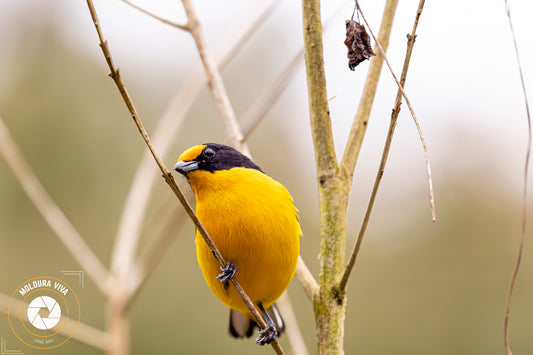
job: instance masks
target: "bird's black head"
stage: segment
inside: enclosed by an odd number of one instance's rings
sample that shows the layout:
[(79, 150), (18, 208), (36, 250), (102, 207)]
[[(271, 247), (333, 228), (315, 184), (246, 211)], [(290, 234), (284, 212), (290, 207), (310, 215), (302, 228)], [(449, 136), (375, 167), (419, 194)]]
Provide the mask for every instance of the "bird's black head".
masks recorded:
[(181, 155), (173, 169), (186, 176), (190, 172), (197, 170), (209, 171), (213, 173), (219, 170), (228, 170), (237, 167), (242, 167), (264, 171), (250, 159), (233, 148), (222, 144), (214, 143), (205, 143), (188, 148)]

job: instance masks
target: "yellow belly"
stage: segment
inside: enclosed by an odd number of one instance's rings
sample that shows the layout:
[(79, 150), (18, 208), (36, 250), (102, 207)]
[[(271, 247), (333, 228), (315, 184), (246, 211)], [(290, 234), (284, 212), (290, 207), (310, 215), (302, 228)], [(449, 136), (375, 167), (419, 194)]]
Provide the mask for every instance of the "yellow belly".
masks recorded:
[[(255, 304), (262, 303), (267, 309), (275, 302), (288, 286), (294, 274), (299, 254), (299, 237), (301, 232), (292, 198), (282, 185), (259, 171), (242, 168), (234, 168), (230, 170), (218, 171), (214, 174), (202, 171), (196, 172), (189, 179), (197, 200), (197, 215), (225, 259), (234, 263), (237, 270), (235, 276)], [(197, 234), (196, 238), (197, 258), (205, 279), (214, 294), (227, 306), (248, 315), (247, 308), (232, 285), (223, 285), (215, 278), (220, 272), (220, 266), (209, 250), (201, 235)]]

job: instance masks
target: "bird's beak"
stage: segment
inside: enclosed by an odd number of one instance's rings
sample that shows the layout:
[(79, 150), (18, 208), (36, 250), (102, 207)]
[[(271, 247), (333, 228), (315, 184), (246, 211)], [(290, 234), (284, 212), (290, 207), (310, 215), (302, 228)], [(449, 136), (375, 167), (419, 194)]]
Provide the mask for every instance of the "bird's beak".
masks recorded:
[(173, 169), (178, 172), (184, 175), (185, 175), (189, 172), (196, 170), (199, 168), (198, 162), (196, 161), (179, 161), (174, 165)]

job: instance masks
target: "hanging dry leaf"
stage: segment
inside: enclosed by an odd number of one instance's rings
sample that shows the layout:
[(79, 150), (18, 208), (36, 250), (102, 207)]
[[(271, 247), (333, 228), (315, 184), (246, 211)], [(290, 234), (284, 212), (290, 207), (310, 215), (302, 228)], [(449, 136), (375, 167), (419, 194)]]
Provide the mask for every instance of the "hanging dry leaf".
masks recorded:
[(349, 68), (353, 71), (357, 65), (375, 55), (370, 44), (370, 38), (364, 27), (357, 22), (352, 20), (346, 20), (346, 39), (344, 42), (348, 49), (348, 50)]

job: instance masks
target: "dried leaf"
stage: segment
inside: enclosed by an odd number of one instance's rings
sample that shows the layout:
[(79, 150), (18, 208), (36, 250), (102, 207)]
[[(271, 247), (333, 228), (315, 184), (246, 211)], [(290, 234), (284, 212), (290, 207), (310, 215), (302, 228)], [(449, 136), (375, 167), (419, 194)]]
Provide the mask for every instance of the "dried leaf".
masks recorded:
[(357, 22), (352, 20), (346, 20), (346, 37), (345, 44), (348, 48), (348, 54), (347, 56), (349, 60), (348, 66), (353, 71), (357, 65), (375, 55), (370, 44), (370, 38), (364, 27)]

